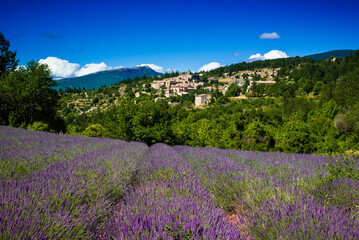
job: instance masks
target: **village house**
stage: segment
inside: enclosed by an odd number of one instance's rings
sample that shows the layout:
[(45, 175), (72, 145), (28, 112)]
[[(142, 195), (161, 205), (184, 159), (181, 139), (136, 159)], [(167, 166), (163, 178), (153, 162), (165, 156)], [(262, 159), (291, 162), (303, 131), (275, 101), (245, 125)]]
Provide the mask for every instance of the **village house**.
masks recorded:
[(195, 106), (200, 106), (207, 105), (209, 102), (211, 95), (209, 94), (199, 94), (201, 95), (197, 95), (195, 98)]
[(171, 93), (178, 93), (176, 94), (183, 92), (187, 92), (188, 88), (187, 86), (183, 85), (174, 85), (176, 86), (171, 86), (170, 91), (171, 89)]

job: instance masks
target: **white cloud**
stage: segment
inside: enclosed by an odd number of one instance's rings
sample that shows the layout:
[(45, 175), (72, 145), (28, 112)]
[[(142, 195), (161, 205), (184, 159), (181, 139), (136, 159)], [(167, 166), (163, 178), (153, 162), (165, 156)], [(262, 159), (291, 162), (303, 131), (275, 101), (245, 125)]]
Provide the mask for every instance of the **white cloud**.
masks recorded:
[(258, 53), (254, 55), (252, 55), (248, 58), (250, 59), (265, 60), (265, 59), (266, 58), (259, 53)]
[(265, 54), (264, 55), (265, 59), (271, 59), (284, 58), (288, 58), (288, 56), (285, 52), (277, 50), (271, 50), (271, 51)]
[(260, 39), (277, 39), (281, 37), (275, 32), (271, 33), (264, 33), (260, 35)]
[(64, 78), (72, 76), (77, 70), (80, 66), (79, 64), (75, 63), (70, 63), (69, 61), (60, 59), (56, 57), (52, 57), (50, 56), (45, 59), (41, 59), (40, 58), (39, 63), (43, 64), (47, 64), (52, 72), (54, 77), (57, 78)]
[(263, 55), (259, 54), (261, 53), (254, 54), (256, 55), (252, 55), (248, 58), (251, 60), (260, 60), (273, 59), (284, 58), (288, 58), (288, 56), (285, 52), (277, 50), (271, 50), (271, 51)]
[(205, 71), (209, 71), (223, 66), (219, 63), (217, 62), (212, 62), (204, 65), (200, 68), (199, 68), (198, 72)]
[(151, 68), (157, 72), (161, 73), (165, 73), (164, 68), (161, 66), (160, 66), (153, 64), (140, 64), (142, 65), (137, 65), (137, 67), (140, 67), (147, 66)]
[(113, 68), (108, 66), (103, 62), (97, 64), (95, 63), (93, 63), (87, 64), (79, 70), (75, 72), (74, 73), (75, 76), (78, 77), (101, 71), (109, 70)]

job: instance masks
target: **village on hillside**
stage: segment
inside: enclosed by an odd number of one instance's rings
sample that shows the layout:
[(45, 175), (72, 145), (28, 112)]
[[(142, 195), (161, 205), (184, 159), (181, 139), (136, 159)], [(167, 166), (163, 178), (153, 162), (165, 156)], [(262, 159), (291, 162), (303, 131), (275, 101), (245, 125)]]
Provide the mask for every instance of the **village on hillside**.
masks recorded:
[[(156, 102), (161, 99), (166, 99), (170, 100), (170, 105), (175, 105), (179, 103), (171, 99), (177, 98), (187, 97), (191, 94), (196, 96), (192, 105), (194, 107), (204, 107), (210, 103), (211, 98), (213, 102), (213, 92), (217, 91), (225, 95), (231, 85), (236, 85), (242, 89), (241, 94), (230, 99), (241, 99), (246, 98), (251, 92), (253, 85), (264, 84), (275, 84), (274, 77), (277, 75), (280, 68), (264, 68), (260, 69), (234, 72), (230, 75), (226, 72), (220, 78), (215, 78), (211, 77), (205, 80), (204, 73), (193, 74), (190, 70), (177, 76), (153, 81), (149, 84), (145, 83), (138, 85), (132, 85), (131, 90), (135, 99), (145, 96), (152, 96)], [(105, 110), (110, 106), (118, 103), (119, 98), (126, 96), (128, 88), (127, 84), (120, 84), (118, 87), (112, 86), (94, 90), (85, 91), (78, 93), (73, 93), (67, 101), (67, 106), (64, 111), (70, 111), (80, 113), (88, 113), (100, 109)]]
[[(157, 90), (157, 95), (160, 95), (161, 91), (167, 99), (168, 98), (174, 95), (182, 96), (189, 95), (191, 91), (197, 93), (200, 88), (207, 93), (201, 94), (196, 94), (195, 101), (195, 106), (202, 106), (208, 104), (209, 100), (211, 97), (210, 93), (217, 89), (217, 87), (211, 86), (206, 86), (200, 77), (204, 74), (194, 75), (189, 70), (185, 73), (181, 74), (177, 77), (169, 78), (152, 82), (151, 87), (152, 88)], [(248, 93), (254, 84), (272, 84), (277, 83), (273, 80), (277, 73), (280, 68), (270, 69), (263, 68), (258, 70), (252, 71), (240, 71), (231, 75), (230, 77), (228, 73), (224, 73), (224, 77), (217, 79), (221, 86), (218, 86), (218, 90), (224, 95), (227, 91), (230, 85), (234, 84), (240, 87), (247, 85), (245, 93)], [(208, 82), (215, 81), (217, 80), (213, 78), (209, 78)], [(136, 96), (140, 96), (141, 93), (146, 94), (145, 92), (138, 92)], [(238, 97), (244, 97), (244, 93), (243, 95)]]

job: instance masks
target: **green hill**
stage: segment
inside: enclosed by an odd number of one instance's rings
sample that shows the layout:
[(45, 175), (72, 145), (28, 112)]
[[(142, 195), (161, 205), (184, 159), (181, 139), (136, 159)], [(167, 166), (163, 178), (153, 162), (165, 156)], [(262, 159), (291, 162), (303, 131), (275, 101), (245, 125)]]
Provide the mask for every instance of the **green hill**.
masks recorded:
[(356, 50), (332, 50), (334, 51), (330, 51), (322, 53), (314, 54), (306, 56), (304, 57), (308, 57), (312, 58), (317, 61), (318, 60), (325, 60), (332, 56), (336, 57), (345, 58), (347, 55), (354, 54)]
[(129, 78), (142, 77), (143, 75), (150, 76), (161, 75), (161, 74), (146, 66), (141, 67), (123, 68), (99, 72), (79, 77), (59, 80), (57, 81), (58, 85), (53, 88), (58, 91), (61, 87), (64, 91), (67, 88), (81, 88), (85, 87), (87, 89), (97, 89), (104, 85), (109, 86), (113, 84), (117, 83)]

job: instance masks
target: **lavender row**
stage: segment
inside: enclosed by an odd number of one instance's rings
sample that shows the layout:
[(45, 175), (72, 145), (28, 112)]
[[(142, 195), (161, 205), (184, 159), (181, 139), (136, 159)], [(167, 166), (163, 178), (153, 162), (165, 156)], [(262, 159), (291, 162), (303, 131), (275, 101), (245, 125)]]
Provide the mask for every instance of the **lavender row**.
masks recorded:
[(211, 148), (195, 148), (180, 146), (174, 147), (191, 165), (203, 183), (215, 196), (217, 204), (230, 213), (234, 213), (246, 219), (244, 227), (253, 237), (261, 239), (357, 239), (358, 227), (358, 209), (354, 209), (359, 204), (359, 184), (356, 180), (342, 179), (324, 184), (317, 182), (317, 173), (326, 174), (325, 164), (334, 160), (323, 156), (307, 155), (292, 155), (276, 153), (257, 153), (246, 151), (223, 150)]
[(43, 170), (37, 171), (30, 175), (26, 179), (4, 180), (0, 181), (0, 239), (88, 239), (93, 238), (102, 232), (103, 222), (109, 217), (110, 209), (114, 202), (120, 199), (131, 183), (132, 175), (136, 170), (139, 159), (148, 147), (144, 144), (123, 142), (119, 144), (77, 155), (70, 160), (53, 163)]
[[(325, 156), (273, 153), (261, 153), (210, 148), (194, 148), (182, 146), (170, 147), (163, 144), (157, 144), (149, 148), (144, 144), (105, 139), (78, 137), (37, 132), (0, 126), (0, 211), (0, 239), (11, 239), (240, 239), (252, 237), (258, 239), (358, 239), (359, 197), (359, 180), (347, 178), (357, 173), (355, 169), (349, 174), (325, 181), (318, 177), (330, 175), (326, 167), (327, 162), (333, 163), (333, 170), (338, 165), (343, 164)], [(354, 161), (354, 168), (359, 163)]]
[(298, 199), (294, 201), (284, 202), (284, 203), (275, 199), (268, 201), (257, 210), (250, 220), (252, 224), (253, 235), (255, 235), (261, 239), (348, 239), (359, 239), (359, 221), (351, 217), (351, 213), (335, 206), (324, 206), (314, 199), (302, 195), (302, 199)]
[(105, 238), (108, 239), (244, 239), (245, 237), (235, 225), (229, 223), (223, 210), (217, 207), (213, 200), (213, 196), (210, 192), (203, 188), (201, 183), (194, 173), (190, 165), (172, 148), (163, 144), (156, 144), (150, 148), (143, 158), (140, 179), (141, 185), (137, 188), (125, 194), (123, 201), (116, 207), (113, 218), (109, 221)]
[(55, 162), (67, 161), (80, 154), (82, 154), (106, 147), (117, 145), (119, 145), (122, 141), (108, 139), (101, 139), (89, 138), (78, 136), (71, 136), (32, 131), (25, 130), (0, 126), (0, 179), (4, 180), (17, 179), (29, 176), (32, 172), (43, 169)]

